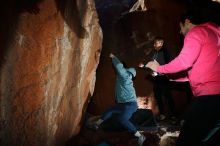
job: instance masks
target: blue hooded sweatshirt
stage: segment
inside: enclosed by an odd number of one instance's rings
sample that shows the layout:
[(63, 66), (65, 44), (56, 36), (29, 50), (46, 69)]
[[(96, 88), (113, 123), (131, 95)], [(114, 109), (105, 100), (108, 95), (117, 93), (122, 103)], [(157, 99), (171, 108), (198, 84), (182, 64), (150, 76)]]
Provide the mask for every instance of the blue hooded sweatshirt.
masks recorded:
[(135, 69), (134, 68), (130, 68), (128, 69), (124, 68), (123, 64), (121, 63), (117, 57), (113, 57), (112, 60), (112, 61), (117, 73), (116, 80), (115, 91), (115, 95), (117, 103), (135, 102), (136, 102), (136, 93), (133, 85), (132, 76), (135, 77), (136, 73)]

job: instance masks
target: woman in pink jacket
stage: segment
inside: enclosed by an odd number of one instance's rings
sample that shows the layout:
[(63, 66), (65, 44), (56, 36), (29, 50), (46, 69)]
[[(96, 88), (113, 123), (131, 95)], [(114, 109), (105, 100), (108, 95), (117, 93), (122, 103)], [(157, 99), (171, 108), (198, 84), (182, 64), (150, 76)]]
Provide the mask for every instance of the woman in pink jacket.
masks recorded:
[(208, 142), (209, 138), (220, 129), (220, 63), (220, 27), (215, 24), (211, 23), (206, 23), (198, 24), (195, 19), (199, 15), (194, 15), (196, 13), (188, 12), (183, 18), (180, 24), (181, 32), (185, 37), (184, 41), (184, 45), (179, 55), (173, 60), (167, 64), (161, 65), (154, 61), (148, 62), (146, 66), (156, 72), (166, 74), (170, 74), (177, 73), (183, 71), (187, 71), (188, 73), (187, 79), (189, 80), (192, 91), (196, 99), (187, 113), (184, 124), (181, 130), (181, 132), (177, 141), (176, 146), (201, 146), (204, 142)]

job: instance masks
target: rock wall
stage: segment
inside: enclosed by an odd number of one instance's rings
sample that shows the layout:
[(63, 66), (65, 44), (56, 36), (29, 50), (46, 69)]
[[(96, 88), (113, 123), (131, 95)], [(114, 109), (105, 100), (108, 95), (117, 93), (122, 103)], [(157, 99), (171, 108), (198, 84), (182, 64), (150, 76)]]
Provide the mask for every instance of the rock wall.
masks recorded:
[(96, 79), (96, 70), (99, 60), (102, 44), (102, 34), (93, 0), (22, 0), (20, 1), (10, 0), (1, 5), (0, 16), (1, 21), (0, 28), (0, 55), (1, 60), (0, 68), (1, 82), (0, 95), (1, 129), (0, 138), (2, 146), (40, 146), (61, 146), (72, 136), (79, 132), (85, 109), (90, 97), (93, 93)]

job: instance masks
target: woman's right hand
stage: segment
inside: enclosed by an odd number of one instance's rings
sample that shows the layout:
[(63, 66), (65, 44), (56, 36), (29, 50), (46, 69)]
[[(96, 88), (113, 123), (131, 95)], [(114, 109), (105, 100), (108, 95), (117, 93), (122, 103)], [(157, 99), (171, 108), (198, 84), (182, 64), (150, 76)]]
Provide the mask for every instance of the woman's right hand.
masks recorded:
[(145, 65), (142, 63), (141, 62), (138, 66), (138, 67), (143, 68), (144, 68)]

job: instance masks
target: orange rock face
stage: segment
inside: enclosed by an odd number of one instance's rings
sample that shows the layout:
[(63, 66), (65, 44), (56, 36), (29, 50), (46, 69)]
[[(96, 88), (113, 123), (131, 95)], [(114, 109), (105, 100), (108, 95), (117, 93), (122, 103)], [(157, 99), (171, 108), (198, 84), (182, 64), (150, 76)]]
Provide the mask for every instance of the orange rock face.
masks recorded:
[(83, 116), (88, 99), (93, 93), (96, 77), (96, 70), (99, 60), (102, 44), (102, 32), (98, 22), (97, 14), (92, 0), (85, 1), (59, 0), (30, 1), (24, 0), (17, 2), (12, 0), (4, 4), (4, 8), (2, 8), (0, 18), (6, 22), (0, 25), (1, 71), (1, 80), (0, 97), (1, 109), (0, 107), (1, 116), (0, 120), (2, 129), (0, 135), (1, 143), (6, 146), (18, 145), (29, 146), (47, 146), (64, 145), (65, 141), (73, 135), (77, 134), (81, 127), (80, 122)]

